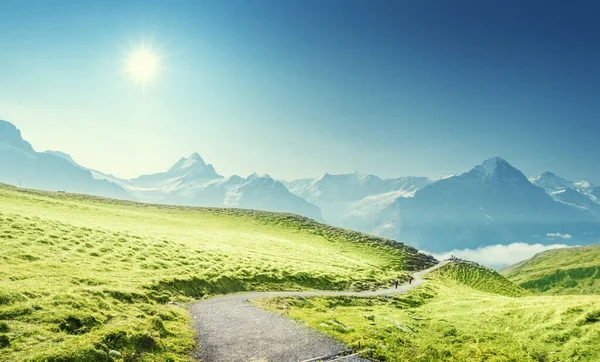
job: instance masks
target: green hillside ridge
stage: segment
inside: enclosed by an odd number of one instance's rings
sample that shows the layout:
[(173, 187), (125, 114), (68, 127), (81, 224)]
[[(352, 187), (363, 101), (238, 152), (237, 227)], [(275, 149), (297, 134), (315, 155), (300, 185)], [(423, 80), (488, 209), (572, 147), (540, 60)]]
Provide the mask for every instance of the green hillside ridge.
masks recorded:
[(501, 273), (509, 279), (524, 288), (537, 293), (552, 294), (600, 294), (600, 244), (580, 247), (574, 247), (550, 250), (540, 253), (529, 259), (503, 269)]
[(419, 270), (434, 265), (436, 261), (413, 248), (389, 240), (329, 226), (295, 215), (244, 210), (161, 206), (105, 199), (87, 196), (26, 190), (0, 185), (0, 337), (0, 361), (189, 361), (194, 347), (193, 333), (187, 311), (182, 304), (209, 295), (247, 290), (318, 289), (373, 289), (386, 285), (399, 275), (406, 279), (410, 270)]
[(494, 270), (482, 266), (473, 262), (460, 260), (461, 261), (452, 262), (428, 274), (425, 278), (439, 280), (447, 283), (452, 282), (472, 288), (479, 291), (509, 296), (521, 296), (529, 294), (529, 292), (515, 284)]
[[(300, 321), (321, 332), (328, 334), (375, 361), (399, 362), (414, 361), (600, 361), (600, 299), (596, 296), (534, 296), (514, 286), (508, 290), (509, 281), (473, 263), (459, 262), (447, 265), (432, 273), (428, 282), (404, 294), (392, 297), (362, 298), (336, 297), (301, 298), (273, 298), (254, 301), (258, 306)], [(509, 297), (496, 292), (510, 290), (509, 294), (528, 294), (520, 297)], [(493, 292), (477, 290), (485, 288)]]

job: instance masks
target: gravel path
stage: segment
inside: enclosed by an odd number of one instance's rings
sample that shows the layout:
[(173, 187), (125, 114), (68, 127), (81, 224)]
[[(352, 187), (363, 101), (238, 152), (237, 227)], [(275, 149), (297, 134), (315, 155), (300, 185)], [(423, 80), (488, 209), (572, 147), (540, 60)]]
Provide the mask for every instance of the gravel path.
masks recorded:
[[(227, 295), (204, 300), (192, 305), (190, 311), (197, 334), (197, 339), (200, 349), (196, 353), (196, 357), (205, 362), (301, 362), (324, 356), (335, 355), (347, 351), (347, 347), (331, 338), (283, 316), (260, 309), (250, 304), (248, 300), (279, 296), (359, 296), (363, 297), (389, 295), (404, 293), (414, 287), (424, 283), (423, 275), (446, 264), (445, 260), (431, 268), (413, 274), (414, 279), (411, 285), (405, 284), (396, 288), (364, 292), (319, 291), (297, 292), (256, 292)], [(367, 360), (356, 357), (340, 359), (340, 362), (355, 362)]]

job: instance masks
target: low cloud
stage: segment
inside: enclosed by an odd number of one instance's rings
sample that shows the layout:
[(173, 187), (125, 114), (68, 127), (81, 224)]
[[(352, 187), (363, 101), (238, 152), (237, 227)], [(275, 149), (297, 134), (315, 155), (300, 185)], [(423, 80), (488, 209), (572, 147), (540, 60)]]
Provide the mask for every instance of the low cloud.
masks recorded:
[(572, 238), (572, 235), (570, 234), (562, 234), (558, 232), (554, 233), (547, 233), (546, 236), (549, 237), (555, 238), (570, 239)]
[[(540, 244), (512, 243), (507, 245), (500, 244), (481, 247), (474, 249), (464, 249), (460, 250), (456, 249), (442, 253), (431, 253), (424, 251), (426, 253), (433, 255), (436, 259), (441, 260), (448, 259), (452, 255), (462, 259), (473, 261), (491, 268), (499, 269), (504, 267), (532, 257), (536, 254), (548, 250), (569, 247), (568, 245), (562, 244), (544, 245)], [(561, 237), (569, 235), (566, 239), (570, 238), (570, 234), (566, 234)]]

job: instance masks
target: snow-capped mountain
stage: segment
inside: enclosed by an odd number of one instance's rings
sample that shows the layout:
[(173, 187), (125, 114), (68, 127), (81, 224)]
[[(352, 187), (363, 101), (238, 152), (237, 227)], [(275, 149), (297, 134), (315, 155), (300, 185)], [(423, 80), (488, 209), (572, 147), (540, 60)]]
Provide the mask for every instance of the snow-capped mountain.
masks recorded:
[(575, 182), (564, 179), (551, 172), (545, 172), (540, 175), (529, 180), (534, 184), (542, 188), (554, 199), (559, 202), (588, 210), (600, 219), (600, 187), (593, 185), (586, 181), (581, 181)]
[(273, 179), (267, 175), (260, 176), (253, 174), (245, 178), (234, 175), (228, 178), (219, 175), (211, 164), (207, 164), (199, 154), (193, 152), (192, 156), (180, 158), (174, 165), (164, 172), (140, 176), (129, 180), (121, 179), (92, 170), (94, 177), (116, 183), (125, 189), (138, 201), (193, 206), (218, 207), (231, 207), (294, 213), (310, 217), (318, 220), (322, 220), (320, 209), (305, 200), (290, 193), (282, 183)]
[(290, 193), (283, 184), (267, 175), (260, 176), (253, 174), (246, 178), (235, 176), (225, 178), (217, 173), (212, 165), (208, 164), (196, 153), (180, 159), (165, 172), (139, 176), (133, 179), (124, 179), (79, 165), (69, 154), (59, 151), (36, 152), (28, 142), (22, 139), (20, 131), (11, 123), (0, 120), (0, 182), (45, 190), (74, 192), (147, 202), (195, 206), (234, 207), (293, 213), (304, 215), (322, 221), (320, 208)]
[(211, 180), (222, 178), (223, 176), (217, 174), (213, 166), (205, 163), (203, 159), (196, 153), (194, 153), (186, 158), (184, 157), (180, 159), (170, 168), (165, 172), (139, 176), (137, 178), (128, 180), (128, 183), (134, 187), (167, 190), (172, 190), (186, 186), (191, 186), (198, 183), (202, 183)]
[(200, 206), (211, 206), (243, 208), (300, 214), (318, 220), (322, 220), (321, 211), (318, 207), (297, 196), (290, 193), (284, 184), (266, 175), (260, 176), (253, 174), (245, 178), (235, 175), (228, 178), (219, 177), (203, 182), (188, 183), (169, 191), (164, 197), (163, 202), (173, 204)]
[[(184, 189), (192, 189), (210, 182), (214, 180), (222, 179), (224, 177), (217, 174), (213, 166), (205, 163), (203, 159), (196, 152), (188, 157), (179, 159), (168, 171), (140, 176), (136, 178), (126, 180), (112, 177), (112, 181), (117, 183), (123, 187), (139, 201), (162, 203), (166, 203), (170, 197), (169, 195)], [(102, 175), (94, 174), (95, 177), (106, 178), (106, 175)], [(186, 204), (184, 201), (179, 204)]]
[(411, 197), (415, 191), (431, 182), (428, 178), (420, 177), (403, 177), (391, 179), (382, 179), (374, 175), (365, 175), (356, 171), (352, 173), (332, 175), (327, 173), (316, 179), (302, 179), (285, 183), (289, 190), (296, 195), (305, 199), (321, 208), (324, 219), (331, 223), (342, 226), (355, 227), (354, 223), (345, 221), (346, 218), (351, 218), (355, 215), (374, 214), (379, 212), (400, 197)]
[(390, 212), (398, 212), (400, 223), (396, 228), (395, 239), (404, 241), (431, 251), (451, 250), (455, 248), (476, 248), (482, 245), (503, 244), (519, 241), (530, 242), (541, 242), (551, 233), (560, 233), (576, 236), (580, 241), (597, 237), (600, 233), (600, 226), (589, 211), (554, 201), (542, 188), (533, 184), (517, 169), (501, 158), (496, 157), (487, 160), (482, 164), (463, 174), (439, 180), (417, 191), (412, 198), (401, 198), (390, 208)]
[(64, 191), (109, 197), (127, 199), (128, 195), (124, 189), (115, 184), (93, 178), (91, 172), (75, 165), (64, 157), (64, 154), (60, 155), (52, 152), (46, 153), (36, 152), (30, 144), (22, 138), (21, 133), (13, 124), (0, 120), (0, 182), (31, 188), (54, 191)]

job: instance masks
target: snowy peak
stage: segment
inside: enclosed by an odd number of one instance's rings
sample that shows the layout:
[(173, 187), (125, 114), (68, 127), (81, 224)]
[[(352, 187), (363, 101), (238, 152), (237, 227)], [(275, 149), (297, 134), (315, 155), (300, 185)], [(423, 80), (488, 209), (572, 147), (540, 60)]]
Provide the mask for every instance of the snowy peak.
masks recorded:
[(358, 184), (372, 182), (381, 182), (382, 180), (377, 176), (369, 174), (364, 174), (356, 170), (351, 173), (335, 174), (324, 173), (322, 176), (315, 180), (315, 183), (347, 183)]
[(487, 159), (480, 165), (474, 167), (473, 169), (488, 175), (492, 176), (496, 174), (512, 167), (506, 160), (500, 157), (493, 157), (488, 159)]
[(548, 193), (555, 191), (559, 189), (569, 188), (573, 187), (573, 182), (567, 180), (558, 176), (552, 172), (547, 171), (532, 180), (534, 184), (545, 189)]
[(186, 158), (184, 157), (178, 160), (168, 171), (147, 175), (143, 175), (127, 181), (130, 186), (136, 189), (153, 190), (159, 190), (162, 192), (172, 191), (176, 189), (192, 188), (202, 184), (207, 181), (223, 178), (218, 175), (211, 164), (206, 164), (202, 158), (196, 153), (194, 153)]
[[(246, 179), (242, 180), (242, 187), (246, 187), (248, 185), (252, 185), (252, 187), (267, 187), (282, 188), (286, 187), (281, 182), (274, 179), (267, 174), (260, 176), (254, 173), (249, 176)], [(285, 192), (289, 192), (287, 189), (287, 187)]]
[(554, 199), (559, 202), (590, 210), (593, 214), (600, 216), (600, 189), (586, 181), (581, 181), (575, 182), (562, 178), (551, 172), (545, 172), (540, 175), (532, 179), (532, 183), (542, 188)]
[(255, 172), (254, 172), (245, 179), (249, 180), (254, 179), (261, 177)]
[(169, 172), (180, 171), (186, 169), (195, 168), (204, 169), (207, 165), (198, 153), (192, 153), (188, 158), (183, 157), (174, 164), (168, 171)]
[(511, 165), (504, 159), (500, 157), (494, 157), (484, 161), (482, 164), (475, 167), (467, 173), (460, 176), (465, 176), (465, 175), (479, 179), (485, 182), (504, 182), (517, 183), (524, 182), (529, 183), (529, 181), (523, 173)]
[(484, 161), (481, 166), (486, 172), (491, 173), (495, 172), (498, 169), (503, 167), (510, 166), (506, 160), (500, 157), (493, 157)]

